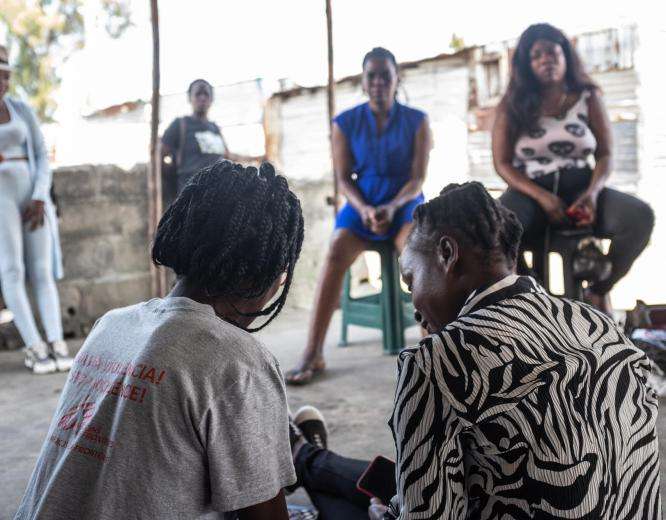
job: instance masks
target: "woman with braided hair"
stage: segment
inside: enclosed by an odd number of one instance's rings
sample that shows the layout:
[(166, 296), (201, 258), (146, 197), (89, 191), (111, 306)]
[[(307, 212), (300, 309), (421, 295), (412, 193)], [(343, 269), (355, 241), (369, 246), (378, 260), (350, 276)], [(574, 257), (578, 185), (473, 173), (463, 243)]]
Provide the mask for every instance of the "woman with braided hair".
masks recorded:
[(306, 346), (298, 366), (287, 373), (287, 383), (300, 385), (308, 383), (325, 368), (323, 349), (326, 333), (333, 313), (339, 301), (344, 274), (354, 261), (368, 246), (371, 241), (391, 241), (400, 252), (412, 227), (412, 214), (416, 206), (424, 200), (421, 190), (425, 177), (432, 141), (428, 118), (424, 112), (399, 103), (395, 98), (399, 82), (398, 66), (394, 54), (378, 46), (366, 54), (363, 60), (362, 86), (370, 101), (339, 114), (333, 121), (332, 140), (333, 163), (336, 177), (347, 202), (338, 213), (328, 253), (319, 278)]
[[(172, 268), (179, 277), (169, 296), (109, 312), (99, 320), (79, 352), (16, 518), (196, 518), (212, 510), (223, 514), (224, 519), (287, 519), (283, 488), (296, 482), (290, 449), (287, 404), (283, 378), (276, 360), (250, 333), (263, 328), (277, 316), (286, 301), (303, 240), (303, 219), (299, 200), (269, 163), (264, 163), (259, 170), (222, 160), (195, 175), (160, 220), (152, 253), (154, 263)], [(263, 325), (250, 327), (256, 318), (265, 318)]]

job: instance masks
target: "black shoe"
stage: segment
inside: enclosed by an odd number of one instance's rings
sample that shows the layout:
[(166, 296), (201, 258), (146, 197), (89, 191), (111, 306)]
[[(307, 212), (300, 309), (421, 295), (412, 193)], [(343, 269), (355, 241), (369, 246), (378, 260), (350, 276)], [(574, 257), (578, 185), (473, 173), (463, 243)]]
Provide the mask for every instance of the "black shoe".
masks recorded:
[(319, 448), (323, 449), (327, 449), (327, 440), (328, 434), (323, 415), (318, 409), (312, 406), (304, 406), (297, 411), (294, 417), (293, 421), (295, 425), (309, 443)]

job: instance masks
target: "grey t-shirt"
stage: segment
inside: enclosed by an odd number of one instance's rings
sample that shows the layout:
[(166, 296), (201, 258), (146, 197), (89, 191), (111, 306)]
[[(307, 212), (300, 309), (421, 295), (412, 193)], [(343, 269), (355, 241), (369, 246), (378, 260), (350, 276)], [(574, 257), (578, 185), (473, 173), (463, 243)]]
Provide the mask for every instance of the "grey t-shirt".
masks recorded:
[(195, 518), (211, 511), (230, 512), (272, 499), (280, 489), (296, 481), (289, 443), (286, 393), (277, 361), (252, 335), (216, 317), (212, 308), (185, 298), (165, 298), (111, 311), (98, 321), (75, 360), (24, 497), (17, 512), (16, 519), (118, 519), (151, 518), (170, 519)]

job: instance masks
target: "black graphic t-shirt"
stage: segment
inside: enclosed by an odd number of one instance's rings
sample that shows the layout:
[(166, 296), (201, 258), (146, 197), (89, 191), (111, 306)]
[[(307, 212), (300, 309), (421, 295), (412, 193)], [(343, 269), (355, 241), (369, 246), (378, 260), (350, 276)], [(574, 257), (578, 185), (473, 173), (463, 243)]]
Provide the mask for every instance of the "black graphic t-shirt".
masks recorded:
[(177, 169), (178, 181), (178, 191), (180, 191), (190, 178), (202, 168), (214, 163), (225, 155), (226, 147), (219, 128), (215, 123), (194, 118), (190, 116), (185, 116), (185, 125), (184, 144), (179, 143), (181, 137), (180, 118), (175, 119), (169, 126), (162, 137), (162, 142), (167, 145), (173, 151), (174, 157), (178, 155), (178, 150), (182, 145), (182, 157)]
[(514, 166), (521, 170), (530, 178), (534, 179), (567, 167), (585, 167), (590, 155), (595, 152), (597, 143), (596, 139), (589, 127), (588, 118), (588, 106), (587, 101), (590, 95), (590, 91), (584, 91), (577, 102), (561, 117), (543, 116), (538, 119), (538, 127), (528, 132), (523, 133), (516, 142), (514, 150)]

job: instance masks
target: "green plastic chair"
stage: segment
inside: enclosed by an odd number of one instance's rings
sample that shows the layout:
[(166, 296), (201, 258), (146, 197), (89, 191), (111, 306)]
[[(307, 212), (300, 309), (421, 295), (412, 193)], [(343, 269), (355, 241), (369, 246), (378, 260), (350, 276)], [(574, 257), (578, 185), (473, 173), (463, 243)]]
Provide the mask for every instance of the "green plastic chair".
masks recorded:
[(416, 324), (414, 317), (414, 308), (412, 304), (410, 295), (402, 290), (400, 283), (400, 276), (397, 259), (398, 255), (391, 241), (383, 241), (381, 242), (372, 242), (369, 249), (379, 253), (381, 260), (382, 282), (382, 289), (379, 293), (353, 299), (350, 294), (351, 282), (351, 274), (349, 269), (345, 275), (341, 301), (342, 321), (341, 338), (339, 343), (340, 347), (348, 346), (348, 325), (355, 325), (382, 330), (383, 348), (384, 354), (397, 355), (405, 345), (404, 333), (405, 329)]

